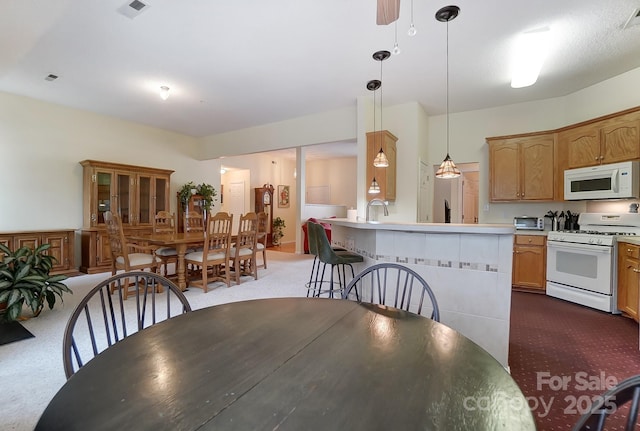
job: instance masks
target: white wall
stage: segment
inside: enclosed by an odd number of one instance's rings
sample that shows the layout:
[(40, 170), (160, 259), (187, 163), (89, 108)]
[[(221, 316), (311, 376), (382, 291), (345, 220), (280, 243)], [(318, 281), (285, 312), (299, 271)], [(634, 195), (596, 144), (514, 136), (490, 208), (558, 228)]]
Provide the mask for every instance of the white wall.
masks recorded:
[(219, 160), (197, 161), (191, 156), (197, 152), (198, 141), (187, 136), (117, 119), (5, 93), (0, 93), (0, 170), (5, 187), (0, 195), (0, 231), (59, 229), (78, 229), (82, 227), (82, 168), (79, 162), (86, 159), (91, 159), (175, 170), (171, 183), (171, 210), (175, 211), (175, 193), (186, 181), (207, 182), (219, 189)]
[(357, 161), (356, 157), (343, 157), (329, 160), (315, 160), (306, 162), (306, 185), (307, 189), (311, 187), (321, 187), (328, 186), (330, 191), (330, 200), (327, 204), (334, 205), (342, 205), (348, 208), (356, 207), (356, 199)]

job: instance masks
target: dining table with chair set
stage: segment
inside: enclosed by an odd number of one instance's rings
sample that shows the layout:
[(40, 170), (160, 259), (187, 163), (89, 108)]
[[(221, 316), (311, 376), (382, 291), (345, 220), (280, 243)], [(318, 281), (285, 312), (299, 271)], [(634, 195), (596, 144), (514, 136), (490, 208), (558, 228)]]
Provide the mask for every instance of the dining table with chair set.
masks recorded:
[[(184, 215), (184, 232), (178, 232), (174, 214), (161, 211), (155, 216), (152, 233), (131, 234), (125, 238), (117, 213), (110, 213), (106, 216), (108, 229), (113, 233), (110, 238), (113, 263), (112, 270), (114, 276), (118, 270), (130, 271), (147, 269), (154, 272), (158, 271), (170, 278), (174, 278), (182, 291), (191, 286), (201, 288), (206, 294), (210, 283), (222, 281), (229, 287), (232, 281), (239, 285), (242, 277), (248, 275), (258, 279), (258, 264), (257, 259), (260, 252), (262, 260), (262, 267), (266, 269), (266, 259), (265, 244), (263, 239), (266, 227), (259, 223), (261, 215), (251, 212), (240, 215), (237, 232), (232, 231), (234, 215), (222, 211), (205, 217), (199, 214)], [(175, 264), (175, 273), (169, 274), (169, 264)]]

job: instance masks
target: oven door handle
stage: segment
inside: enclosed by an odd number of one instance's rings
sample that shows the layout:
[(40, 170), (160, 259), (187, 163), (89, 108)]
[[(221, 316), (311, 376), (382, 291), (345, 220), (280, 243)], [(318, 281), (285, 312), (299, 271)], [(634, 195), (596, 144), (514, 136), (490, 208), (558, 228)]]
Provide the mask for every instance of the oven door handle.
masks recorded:
[(612, 250), (612, 247), (599, 245), (585, 245), (573, 243), (566, 243), (551, 241), (547, 241), (547, 247), (555, 249), (561, 249), (569, 251), (573, 250), (576, 251), (595, 252), (599, 252), (605, 254), (611, 254)]

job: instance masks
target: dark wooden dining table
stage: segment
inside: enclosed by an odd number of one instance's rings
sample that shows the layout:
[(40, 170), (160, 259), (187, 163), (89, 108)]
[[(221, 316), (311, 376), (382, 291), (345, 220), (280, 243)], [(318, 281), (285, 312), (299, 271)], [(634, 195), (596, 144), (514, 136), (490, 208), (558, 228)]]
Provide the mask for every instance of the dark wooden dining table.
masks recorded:
[(505, 369), (483, 349), (451, 328), (427, 318), (391, 308), (336, 299), (308, 298), (280, 298), (237, 302), (202, 309), (173, 318), (138, 332), (104, 351), (75, 373), (57, 393), (40, 418), (36, 430), (320, 430), (535, 430), (533, 416), (520, 389)]
[(176, 269), (177, 279), (177, 284), (183, 292), (187, 288), (186, 273), (185, 256), (189, 246), (204, 246), (204, 232), (192, 232), (190, 233), (162, 233), (130, 235), (127, 238), (133, 242), (148, 244), (157, 246), (172, 247), (176, 249), (177, 255), (177, 262)]

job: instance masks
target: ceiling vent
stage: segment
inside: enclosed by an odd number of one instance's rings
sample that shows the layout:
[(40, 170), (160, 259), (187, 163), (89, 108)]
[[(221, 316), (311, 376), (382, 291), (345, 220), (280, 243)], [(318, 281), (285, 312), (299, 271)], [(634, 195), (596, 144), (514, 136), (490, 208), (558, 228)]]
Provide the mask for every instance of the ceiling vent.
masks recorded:
[(624, 25), (622, 29), (626, 29), (630, 27), (635, 26), (640, 24), (640, 8), (636, 8), (631, 15)]
[(132, 0), (134, 1), (129, 1), (119, 8), (117, 11), (131, 19), (133, 19), (140, 15), (143, 12), (147, 10), (150, 5), (147, 0)]
[(53, 81), (59, 78), (58, 77), (58, 76), (54, 74), (50, 74), (45, 77), (45, 80), (49, 81)]

